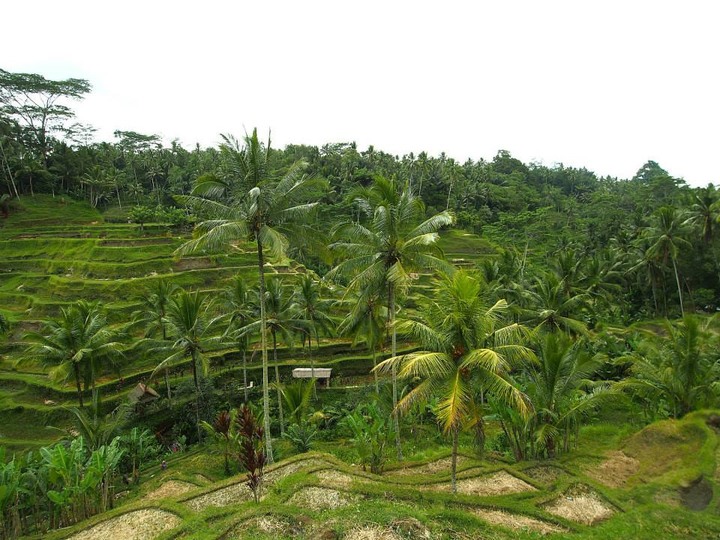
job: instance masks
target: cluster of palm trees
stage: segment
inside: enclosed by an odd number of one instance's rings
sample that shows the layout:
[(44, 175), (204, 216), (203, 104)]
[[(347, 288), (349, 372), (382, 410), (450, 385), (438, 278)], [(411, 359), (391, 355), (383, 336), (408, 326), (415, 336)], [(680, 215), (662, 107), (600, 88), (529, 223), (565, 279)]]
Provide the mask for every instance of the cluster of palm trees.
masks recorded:
[[(183, 360), (190, 361), (196, 393), (196, 422), (200, 430), (200, 374), (208, 372), (208, 350), (231, 342), (242, 356), (244, 399), (248, 401), (247, 356), (251, 341), (258, 339), (262, 362), (262, 413), (264, 434), (270, 434), (270, 346), (273, 352), (280, 431), (286, 431), (277, 354), (278, 343), (291, 344), (298, 334), (312, 355), (313, 340), (319, 350), (320, 335), (336, 332), (366, 343), (376, 364), (376, 352), (389, 342), (389, 356), (372, 371), (389, 374), (392, 382), (392, 422), (398, 460), (402, 458), (400, 415), (419, 402), (437, 400), (436, 416), (453, 444), (453, 487), (460, 432), (471, 428), (482, 441), (487, 419), (496, 419), (515, 458), (550, 456), (569, 449), (584, 418), (624, 387), (665, 402), (671, 414), (680, 415), (699, 405), (712, 403), (718, 394), (717, 384), (698, 388), (698, 372), (708, 376), (717, 373), (717, 362), (706, 353), (704, 362), (680, 361), (681, 351), (647, 354), (625, 334), (627, 345), (612, 355), (601, 355), (596, 337), (603, 317), (616, 308), (615, 294), (628, 285), (623, 275), (628, 263), (611, 249), (589, 258), (571, 247), (557, 253), (541, 271), (528, 262), (527, 253), (506, 249), (499, 259), (485, 262), (478, 271), (458, 270), (446, 261), (438, 247), (438, 231), (454, 222), (447, 210), (427, 217), (423, 203), (406, 184), (380, 177), (352, 194), (353, 215), (324, 234), (311, 227), (325, 184), (305, 174), (303, 162), (293, 163), (278, 174), (270, 169), (270, 143), (261, 144), (255, 131), (241, 143), (228, 137), (222, 147), (224, 176), (206, 175), (198, 178), (190, 195), (178, 198), (200, 217), (192, 239), (178, 250), (178, 255), (236, 249), (241, 242), (253, 241), (257, 251), (257, 283), (254, 288), (238, 276), (219, 300), (160, 282), (145, 297), (135, 320), (145, 328), (147, 341), (167, 353), (152, 374), (165, 373), (168, 398), (167, 368)], [(93, 386), (98, 362), (118, 347), (112, 332), (97, 330), (98, 307), (82, 303), (67, 309), (37, 337), (34, 351), (59, 364), (58, 376), (73, 374), (82, 406), (81, 379)], [(337, 292), (334, 301), (324, 297), (321, 284), (308, 273), (298, 279), (292, 295), (280, 276), (266, 276), (267, 259), (282, 260), (290, 255), (301, 257), (312, 251), (332, 256), (332, 267), (323, 282)], [(683, 291), (675, 262), (681, 238), (676, 232), (677, 219), (661, 208), (655, 228), (643, 235), (646, 259), (672, 265), (680, 299)], [(598, 373), (610, 364), (633, 374), (632, 382), (613, 386)], [(679, 391), (667, 380), (665, 389), (657, 390), (662, 369), (686, 372)], [(422, 297), (412, 285), (420, 272), (437, 276), (430, 295)], [(693, 329), (692, 317), (670, 326), (660, 338), (675, 342), (675, 328)], [(420, 349), (398, 355), (398, 335)], [(263, 438), (268, 462), (273, 463), (272, 437)], [(702, 336), (703, 350), (715, 335), (710, 330)], [(330, 316), (332, 310), (342, 311), (345, 318)], [(410, 389), (403, 396), (399, 379)], [(642, 368), (646, 359), (655, 370)]]
[(83, 391), (95, 390), (98, 371), (101, 365), (107, 362), (116, 363), (122, 356), (123, 346), (120, 333), (110, 328), (102, 308), (96, 303), (82, 300), (61, 309), (59, 317), (46, 321), (42, 332), (31, 332), (26, 336), (30, 344), (27, 357), (38, 358), (51, 367), (49, 374), (55, 381), (63, 381), (73, 378), (75, 383), (80, 406), (83, 407)]

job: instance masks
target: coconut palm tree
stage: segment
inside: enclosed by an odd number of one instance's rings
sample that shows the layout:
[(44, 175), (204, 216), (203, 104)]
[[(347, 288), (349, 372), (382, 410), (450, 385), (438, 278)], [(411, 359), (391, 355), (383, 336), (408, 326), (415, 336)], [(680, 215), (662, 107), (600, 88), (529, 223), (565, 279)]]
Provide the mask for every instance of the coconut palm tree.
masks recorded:
[(307, 225), (309, 216), (318, 203), (318, 195), (325, 185), (324, 181), (306, 176), (304, 162), (293, 163), (277, 180), (271, 175), (270, 142), (266, 145), (260, 142), (255, 129), (251, 135), (245, 135), (243, 148), (234, 138), (224, 137), (225, 142), (221, 147), (225, 173), (223, 179), (209, 174), (196, 179), (192, 195), (179, 199), (210, 218), (196, 225), (193, 238), (178, 250), (178, 254), (187, 254), (200, 249), (215, 250), (234, 246), (237, 242), (248, 240), (255, 242), (257, 251), (260, 315), (261, 325), (260, 331), (263, 372), (263, 419), (265, 438), (265, 453), (268, 464), (273, 462), (272, 446), (270, 432), (267, 338), (265, 303), (265, 265), (268, 254), (275, 259), (282, 259), (294, 234), (311, 235)]
[(113, 361), (122, 356), (123, 345), (118, 341), (118, 333), (109, 328), (105, 317), (98, 305), (83, 301), (79, 301), (66, 308), (62, 308), (59, 318), (45, 322), (41, 331), (28, 333), (26, 337), (31, 343), (27, 354), (32, 357), (40, 356), (44, 363), (54, 366), (50, 371), (50, 377), (61, 382), (73, 377), (75, 382), (80, 407), (84, 407), (82, 383), (87, 391), (90, 386), (94, 391), (99, 362), (103, 360)]
[(422, 344), (424, 350), (390, 358), (380, 363), (377, 369), (385, 371), (397, 369), (400, 377), (418, 378), (422, 381), (398, 403), (398, 411), (406, 411), (416, 402), (439, 398), (438, 415), (444, 431), (452, 436), (452, 459), (451, 472), (452, 490), (456, 493), (456, 472), (459, 432), (470, 419), (473, 407), (473, 389), (482, 391), (527, 416), (530, 408), (527, 398), (515, 385), (509, 376), (511, 369), (533, 359), (533, 352), (523, 344), (527, 331), (517, 323), (506, 324), (503, 317), (509, 306), (502, 299), (489, 308), (483, 305), (481, 280), (469, 272), (460, 269), (451, 276), (446, 276), (437, 284), (434, 296), (419, 311), (423, 316), (418, 320), (400, 322), (399, 330), (411, 336)]
[(582, 417), (609, 400), (618, 398), (610, 384), (604, 381), (593, 380), (593, 377), (603, 365), (605, 359), (600, 355), (592, 356), (585, 350), (580, 342), (573, 341), (564, 332), (546, 333), (541, 343), (539, 361), (527, 368), (528, 383), (526, 391), (532, 401), (534, 412), (531, 427), (535, 435), (534, 444), (539, 444), (549, 457), (554, 457), (560, 441), (562, 441), (562, 451), (568, 451), (570, 438), (579, 428)]
[[(366, 223), (348, 222), (341, 224), (335, 232), (338, 241), (331, 245), (344, 259), (330, 272), (329, 276), (348, 276), (350, 290), (364, 290), (370, 285), (387, 296), (388, 316), (388, 326), (391, 332), (391, 351), (393, 358), (397, 353), (397, 339), (395, 324), (398, 296), (407, 292), (412, 281), (411, 272), (424, 269), (450, 271), (450, 265), (441, 258), (436, 243), (439, 238), (437, 231), (453, 222), (451, 214), (446, 211), (425, 219), (425, 210), (423, 202), (407, 188), (400, 190), (395, 181), (377, 177), (370, 189), (357, 197), (356, 203), (367, 218)], [(402, 454), (397, 406), (398, 398), (397, 376), (393, 366), (392, 372), (393, 388), (393, 414), (398, 459), (402, 459)]]
[(378, 347), (384, 342), (386, 334), (387, 309), (385, 307), (380, 293), (376, 288), (369, 286), (364, 290), (356, 291), (347, 302), (350, 306), (349, 312), (338, 327), (338, 333), (342, 335), (353, 335), (353, 346), (363, 340), (372, 355), (374, 379), (376, 394), (379, 394), (378, 372), (375, 368), (377, 364), (376, 360)]
[(588, 304), (589, 296), (585, 293), (578, 293), (568, 292), (564, 280), (558, 278), (555, 273), (546, 273), (541, 276), (535, 278), (533, 287), (525, 292), (525, 307), (522, 311), (525, 322), (535, 325), (535, 331), (545, 330), (550, 332), (565, 331), (578, 335), (588, 333), (585, 323), (578, 318), (582, 309)]
[(175, 340), (169, 347), (173, 352), (156, 367), (150, 377), (151, 380), (156, 373), (177, 362), (183, 358), (189, 358), (191, 367), (196, 394), (196, 415), (198, 438), (200, 438), (200, 404), (201, 392), (198, 373), (208, 374), (209, 361), (203, 353), (206, 346), (218, 339), (209, 337), (209, 332), (215, 321), (208, 319), (208, 310), (211, 303), (198, 291), (191, 293), (180, 288), (167, 305), (166, 319), (170, 337)]
[(684, 237), (685, 231), (685, 222), (677, 209), (669, 206), (663, 206), (656, 211), (653, 225), (645, 229), (645, 236), (649, 239), (650, 245), (647, 251), (648, 255), (660, 261), (666, 266), (669, 258), (672, 265), (677, 288), (681, 313), (684, 317), (682, 289), (677, 265), (677, 261), (681, 248), (692, 246)]
[[(146, 291), (140, 300), (140, 308), (132, 314), (133, 322), (130, 327), (140, 326), (145, 328), (145, 338), (151, 338), (160, 333), (163, 342), (168, 339), (167, 332), (167, 327), (166, 312), (176, 286), (165, 279), (161, 279), (154, 282)], [(164, 377), (168, 400), (171, 400), (171, 394), (168, 371), (167, 367), (164, 371)]]
[(720, 360), (717, 355), (718, 334), (712, 327), (714, 320), (702, 322), (698, 317), (687, 315), (679, 322), (674, 324), (666, 320), (659, 335), (657, 329), (641, 331), (642, 338), (633, 354), (619, 361), (631, 361), (632, 376), (619, 383), (620, 387), (628, 389), (649, 403), (654, 411), (664, 404), (671, 416), (678, 418), (697, 408), (717, 406), (720, 395)]
[(720, 202), (717, 191), (711, 183), (705, 188), (700, 189), (692, 195), (694, 201), (687, 216), (686, 223), (693, 225), (698, 228), (705, 244), (710, 244), (714, 236), (714, 227), (720, 217)]
[[(278, 335), (286, 345), (293, 346), (293, 334), (298, 333), (307, 334), (309, 327), (306, 321), (302, 320), (299, 313), (279, 278), (268, 278), (266, 282), (264, 303), (266, 310), (265, 324), (270, 333), (272, 341), (273, 357), (276, 379), (275, 383), (277, 394), (281, 435), (284, 434), (285, 427), (282, 394), (282, 390), (279, 373), (279, 366), (277, 354)], [(260, 330), (263, 321), (256, 321), (247, 325), (243, 330), (246, 334)]]
[[(312, 339), (315, 339), (318, 354), (320, 350), (320, 332), (328, 334), (334, 325), (333, 321), (329, 315), (330, 307), (330, 302), (321, 296), (321, 290), (319, 284), (308, 274), (303, 274), (295, 288), (293, 295), (294, 305), (300, 319), (304, 320), (307, 326), (303, 336), (303, 345), (306, 338), (308, 342), (308, 349), (310, 357), (311, 376), (314, 380), (314, 358), (312, 352)], [(313, 393), (316, 389), (314, 383)]]
[(658, 298), (658, 287), (662, 286), (664, 312), (667, 317), (667, 300), (665, 292), (665, 284), (663, 278), (663, 268), (655, 256), (650, 253), (650, 244), (647, 237), (641, 236), (633, 241), (633, 249), (629, 256), (629, 262), (632, 266), (629, 268), (629, 272), (636, 273), (637, 285), (642, 291), (649, 284), (653, 301), (653, 309), (655, 314), (660, 313), (660, 308)]
[(242, 363), (244, 394), (244, 403), (248, 403), (247, 360), (247, 351), (249, 344), (249, 335), (243, 330), (257, 315), (257, 303), (252, 292), (247, 286), (245, 280), (237, 274), (225, 292), (224, 304), (229, 318), (226, 334), (232, 336), (242, 357)]

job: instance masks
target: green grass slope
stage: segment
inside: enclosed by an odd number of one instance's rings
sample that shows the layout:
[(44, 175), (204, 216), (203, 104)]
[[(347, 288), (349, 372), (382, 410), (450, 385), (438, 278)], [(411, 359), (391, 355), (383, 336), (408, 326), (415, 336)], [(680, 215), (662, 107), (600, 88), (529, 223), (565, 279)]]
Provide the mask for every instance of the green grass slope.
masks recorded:
[[(74, 538), (96, 540), (114, 531), (125, 538), (198, 539), (243, 538), (272, 539), (291, 538), (378, 539), (565, 538), (588, 539), (627, 538), (708, 539), (720, 537), (720, 509), (718, 473), (718, 433), (712, 425), (715, 413), (701, 412), (679, 421), (655, 423), (634, 434), (614, 424), (601, 425), (583, 434), (579, 451), (560, 461), (546, 461), (514, 465), (494, 460), (481, 460), (467, 453), (459, 456), (458, 495), (450, 493), (448, 454), (397, 464), (381, 475), (373, 475), (330, 454), (313, 452), (295, 456), (267, 468), (261, 502), (256, 505), (241, 473), (223, 480), (220, 457), (197, 453), (172, 459), (167, 471), (148, 470), (144, 484), (123, 494), (117, 509), (66, 530), (46, 535), (49, 539)], [(702, 508), (686, 496), (691, 485), (698, 485), (698, 475), (709, 485), (710, 499), (705, 491)], [(607, 466), (622, 453), (633, 472)], [(600, 430), (607, 436), (604, 441), (597, 439)]]

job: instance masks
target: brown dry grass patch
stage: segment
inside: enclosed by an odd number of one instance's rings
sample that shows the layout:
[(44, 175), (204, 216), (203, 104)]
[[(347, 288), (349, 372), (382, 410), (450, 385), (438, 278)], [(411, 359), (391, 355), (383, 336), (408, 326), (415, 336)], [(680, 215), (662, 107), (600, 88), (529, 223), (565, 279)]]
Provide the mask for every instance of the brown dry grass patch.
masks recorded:
[(585, 471), (589, 476), (607, 486), (615, 488), (625, 486), (629, 478), (639, 472), (640, 466), (640, 462), (636, 459), (627, 455), (621, 451), (613, 451), (608, 453), (608, 459), (602, 462), (599, 466), (590, 468)]
[(289, 504), (305, 509), (316, 510), (314, 511), (334, 509), (346, 506), (357, 501), (357, 497), (348, 493), (321, 487), (306, 487), (294, 494), (288, 501)]
[(561, 495), (546, 505), (544, 509), (550, 513), (569, 520), (588, 525), (591, 525), (609, 518), (617, 511), (596, 492), (587, 486), (578, 485), (571, 488)]
[(384, 527), (377, 525), (367, 525), (362, 527), (356, 528), (349, 531), (342, 536), (343, 540), (402, 540), (402, 537), (397, 534), (389, 528)]
[(541, 534), (547, 534), (561, 532), (568, 532), (565, 528), (523, 515), (510, 513), (498, 510), (484, 509), (477, 509), (472, 512), (485, 521), (491, 524), (500, 526), (514, 530), (523, 530), (537, 532)]
[(159, 487), (146, 495), (141, 499), (144, 501), (153, 501), (168, 498), (173, 498), (187, 493), (199, 487), (195, 485), (187, 482), (175, 480), (170, 480), (165, 482)]
[[(451, 457), (447, 457), (422, 465), (414, 466), (388, 471), (384, 475), (392, 475), (401, 476), (418, 475), (442, 473), (449, 472), (451, 468)], [(471, 459), (464, 456), (458, 456), (457, 461), (457, 467), (459, 468), (472, 463)]]
[(264, 474), (264, 479), (265, 483), (270, 484), (282, 479), (304, 468), (310, 468), (322, 465), (328, 465), (328, 463), (322, 460), (314, 458), (309, 458), (290, 463), (286, 465), (276, 468)]
[(352, 485), (354, 478), (352, 475), (336, 470), (325, 469), (314, 473), (319, 479), (322, 485), (328, 487), (336, 487), (344, 489), (349, 489)]
[(249, 501), (254, 499), (252, 492), (244, 480), (236, 484), (231, 485), (191, 499), (184, 503), (195, 511), (201, 511), (209, 507), (220, 507)]
[(108, 539), (137, 540), (148, 540), (158, 537), (163, 533), (180, 525), (182, 521), (178, 516), (169, 512), (157, 509), (143, 509), (126, 513), (103, 522), (72, 536), (67, 540), (104, 540)]
[(299, 530), (295, 530), (286, 518), (270, 514), (268, 515), (254, 517), (240, 523), (229, 532), (226, 537), (240, 539), (253, 538), (255, 533), (259, 533), (276, 538), (282, 536), (293, 536), (302, 532)]
[[(537, 490), (533, 486), (514, 476), (505, 471), (500, 471), (487, 475), (470, 478), (457, 479), (457, 489), (458, 493), (478, 496), (496, 496)], [(430, 489), (442, 491), (451, 491), (451, 483), (446, 483), (427, 486)]]
[(524, 474), (533, 479), (544, 484), (551, 484), (555, 482), (560, 478), (568, 474), (561, 468), (550, 465), (539, 465), (523, 470)]

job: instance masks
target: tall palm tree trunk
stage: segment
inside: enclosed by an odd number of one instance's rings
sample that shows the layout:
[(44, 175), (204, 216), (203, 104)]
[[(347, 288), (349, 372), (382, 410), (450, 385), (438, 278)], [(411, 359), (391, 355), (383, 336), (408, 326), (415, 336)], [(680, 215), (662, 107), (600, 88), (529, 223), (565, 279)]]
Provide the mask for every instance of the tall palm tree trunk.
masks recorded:
[(194, 350), (191, 355), (191, 359), (192, 367), (193, 377), (196, 393), (195, 407), (196, 417), (196, 426), (197, 430), (198, 442), (202, 441), (201, 440), (200, 415), (200, 389), (197, 374), (196, 355)]
[[(309, 335), (308, 342), (308, 348), (310, 353), (311, 375), (312, 382), (313, 386), (313, 398), (317, 400), (317, 385), (314, 372), (314, 358), (312, 352), (312, 340)], [(316, 329), (315, 333), (316, 337), (317, 353), (320, 354), (320, 346), (319, 335)]]
[[(399, 415), (397, 409), (398, 401), (397, 370), (395, 364), (393, 364), (392, 371), (393, 410), (392, 414), (395, 433), (395, 438), (397, 455), (398, 461), (403, 459), (400, 435)], [(397, 355), (397, 335), (395, 325), (395, 299), (394, 288), (391, 283), (388, 290), (389, 298), (389, 321), (392, 333), (391, 344), (391, 354), (394, 359)]]
[(673, 265), (674, 273), (676, 281), (678, 291), (681, 313), (684, 318), (684, 312), (682, 292), (679, 277), (675, 258), (671, 257)]
[(275, 370), (276, 380), (276, 385), (278, 404), (281, 435), (282, 437), (284, 434), (284, 418), (282, 400), (282, 396), (278, 362), (277, 355), (276, 333), (273, 329), (271, 331), (273, 343), (273, 357)]
[(265, 450), (267, 463), (271, 465), (274, 461), (272, 451), (269, 408), (269, 388), (267, 345), (266, 326), (265, 293), (264, 274), (264, 261), (262, 243), (256, 232), (255, 237), (257, 244), (259, 276), (259, 294), (261, 322), (261, 343), (262, 365), (263, 397), (263, 421), (265, 437)]
[(373, 343), (372, 350), (372, 355), (373, 369), (376, 394), (379, 395), (379, 383), (377, 370), (375, 369), (377, 365), (376, 358), (376, 347)]
[(84, 408), (82, 391), (81, 384), (81, 379), (79, 366), (77, 363), (73, 363), (73, 367), (75, 376), (77, 392), (78, 394), (79, 404), (80, 408)]
[(168, 401), (169, 401), (171, 406), (172, 406), (171, 395), (171, 391), (169, 379), (169, 371), (167, 367), (164, 371), (164, 377), (166, 388)]
[(451, 469), (451, 479), (452, 493), (455, 494), (457, 493), (457, 481), (456, 477), (457, 467), (458, 445), (459, 431), (459, 426), (455, 425), (452, 429), (452, 446)]
[(242, 356), (243, 381), (244, 391), (244, 403), (247, 404), (248, 400), (247, 372), (246, 349), (247, 348), (243, 347)]

